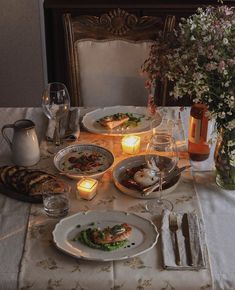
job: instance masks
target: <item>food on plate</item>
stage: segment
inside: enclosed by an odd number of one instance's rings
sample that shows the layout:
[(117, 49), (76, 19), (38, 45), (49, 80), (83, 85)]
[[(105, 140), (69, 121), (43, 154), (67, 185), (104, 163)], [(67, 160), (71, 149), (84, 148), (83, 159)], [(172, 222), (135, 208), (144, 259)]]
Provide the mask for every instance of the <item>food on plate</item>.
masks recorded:
[(112, 129), (118, 126), (119, 126), (129, 120), (129, 116), (127, 116), (127, 114), (120, 113), (116, 113), (116, 114), (105, 116), (98, 120), (101, 125), (110, 129)]
[(24, 195), (33, 196), (41, 195), (42, 193), (42, 186), (45, 181), (56, 178), (55, 177), (55, 176), (44, 171), (39, 170), (35, 170), (29, 169), (25, 167), (13, 166), (2, 166), (4, 167), (0, 167), (0, 182), (6, 187), (17, 192), (24, 194)]
[(125, 246), (128, 242), (128, 238), (131, 236), (132, 230), (131, 226), (126, 223), (122, 223), (124, 224), (117, 224), (112, 227), (107, 227), (102, 230), (101, 229), (96, 227), (94, 228), (89, 228), (85, 230), (83, 230), (74, 238), (74, 242), (78, 240), (89, 247), (106, 251), (112, 251)]
[(154, 171), (146, 167), (146, 164), (142, 164), (134, 167), (125, 169), (120, 175), (120, 183), (126, 187), (131, 189), (135, 189), (136, 190), (141, 191), (145, 188), (154, 184), (158, 182), (158, 177), (154, 175)]
[(116, 113), (116, 114), (105, 116), (99, 119), (97, 122), (101, 125), (109, 129), (113, 129), (117, 127), (123, 125), (125, 128), (130, 127), (136, 127), (141, 120), (144, 116), (140, 115), (142, 116), (135, 117), (132, 113)]
[(135, 173), (133, 177), (134, 181), (135, 181), (139, 184), (144, 187), (147, 187), (152, 185), (156, 183), (159, 179), (156, 175), (156, 172), (148, 168), (142, 168)]
[(64, 156), (63, 157), (60, 162), (60, 169), (63, 171), (69, 171), (75, 173), (90, 173), (101, 172), (108, 168), (110, 165), (110, 163), (106, 156), (99, 152), (94, 152), (90, 150), (83, 150), (85, 151), (77, 152), (79, 151), (71, 152), (69, 153)]

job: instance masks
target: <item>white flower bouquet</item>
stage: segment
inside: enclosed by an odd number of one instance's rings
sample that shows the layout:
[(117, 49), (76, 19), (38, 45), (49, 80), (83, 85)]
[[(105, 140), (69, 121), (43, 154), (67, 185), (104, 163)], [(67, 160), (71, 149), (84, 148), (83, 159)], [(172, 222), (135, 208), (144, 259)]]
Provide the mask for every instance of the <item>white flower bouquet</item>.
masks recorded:
[(173, 88), (171, 94), (176, 98), (187, 96), (192, 97), (194, 102), (199, 102), (207, 104), (209, 113), (216, 119), (217, 129), (222, 128), (232, 130), (235, 128), (235, 8), (224, 5), (214, 7), (210, 6), (203, 8), (199, 8), (195, 14), (186, 19), (182, 19), (174, 33), (160, 38), (152, 45), (149, 57), (145, 62), (142, 67), (143, 72), (147, 73), (148, 79), (147, 86), (155, 86), (159, 80), (167, 79), (173, 82)]
[(175, 98), (186, 96), (192, 98), (194, 102), (204, 103), (208, 108), (208, 113), (215, 119), (217, 128), (220, 133), (218, 137), (215, 153), (215, 164), (217, 172), (216, 179), (217, 184), (228, 189), (235, 190), (235, 7), (229, 7), (225, 5), (218, 6), (209, 6), (205, 8), (199, 8), (196, 13), (186, 19), (182, 19), (177, 29), (171, 34), (165, 36), (161, 35), (152, 46), (149, 57), (142, 66), (142, 71), (148, 75), (147, 87), (153, 87), (158, 88), (158, 83), (166, 80), (171, 81), (173, 87), (171, 93)]

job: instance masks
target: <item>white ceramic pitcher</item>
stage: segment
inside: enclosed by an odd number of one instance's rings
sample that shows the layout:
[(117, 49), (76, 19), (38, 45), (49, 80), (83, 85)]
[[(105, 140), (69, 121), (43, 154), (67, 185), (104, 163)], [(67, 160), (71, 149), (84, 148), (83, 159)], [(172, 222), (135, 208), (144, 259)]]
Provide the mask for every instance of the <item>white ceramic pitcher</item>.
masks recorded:
[[(8, 124), (3, 126), (1, 131), (4, 138), (9, 145), (12, 152), (12, 159), (15, 164), (21, 166), (31, 166), (37, 163), (40, 159), (40, 152), (38, 140), (35, 129), (35, 123), (30, 120), (26, 119), (22, 119), (17, 121), (13, 124)], [(12, 141), (6, 134), (5, 130), (10, 128), (13, 129), (13, 134)]]

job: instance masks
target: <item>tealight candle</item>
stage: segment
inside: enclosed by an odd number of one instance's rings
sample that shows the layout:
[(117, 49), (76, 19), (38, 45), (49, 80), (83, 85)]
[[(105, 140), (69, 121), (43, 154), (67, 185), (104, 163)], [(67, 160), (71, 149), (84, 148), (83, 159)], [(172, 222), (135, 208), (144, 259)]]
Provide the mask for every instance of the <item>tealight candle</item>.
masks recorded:
[(88, 178), (82, 178), (77, 184), (77, 190), (79, 194), (79, 196), (85, 199), (90, 200), (96, 195), (97, 188), (98, 184), (98, 181), (96, 179)]
[(125, 136), (127, 137), (123, 137), (122, 142), (122, 149), (124, 153), (133, 154), (135, 154), (139, 152), (140, 148), (140, 137), (138, 136)]

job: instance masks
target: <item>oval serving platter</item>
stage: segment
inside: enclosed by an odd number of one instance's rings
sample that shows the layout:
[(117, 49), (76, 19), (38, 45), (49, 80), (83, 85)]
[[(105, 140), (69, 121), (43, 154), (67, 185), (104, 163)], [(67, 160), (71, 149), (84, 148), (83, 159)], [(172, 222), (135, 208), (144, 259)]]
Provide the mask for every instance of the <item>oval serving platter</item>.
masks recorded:
[(55, 155), (54, 160), (54, 165), (62, 174), (66, 175), (71, 178), (75, 179), (79, 179), (83, 177), (87, 177), (100, 178), (112, 165), (114, 161), (114, 156), (110, 151), (105, 148), (96, 145), (88, 144), (75, 144), (77, 145), (72, 145), (65, 148), (61, 150)]
[[(134, 134), (132, 133), (139, 134), (146, 133), (151, 131), (151, 126), (149, 117), (147, 115), (147, 111), (146, 107), (124, 106), (114, 106), (110, 107), (106, 107), (97, 109), (86, 114), (83, 118), (82, 123), (85, 128), (90, 132), (94, 133), (99, 134), (114, 136), (121, 136), (127, 134)], [(100, 119), (106, 116), (111, 116), (119, 113), (126, 113), (131, 114), (135, 117), (140, 118), (139, 122), (135, 127), (130, 126), (126, 128), (122, 126), (119, 126), (113, 129), (109, 129), (101, 125), (99, 122)], [(160, 125), (162, 120), (160, 114), (158, 114), (158, 120)]]
[[(55, 227), (53, 234), (53, 240), (57, 248), (58, 248), (64, 252), (77, 258), (96, 261), (106, 261), (121, 260), (131, 258), (141, 254), (153, 248), (157, 242), (159, 235), (156, 227), (153, 222), (133, 213), (118, 211), (93, 211), (81, 212), (69, 217), (62, 219)], [(102, 229), (106, 227), (112, 227), (117, 224), (121, 224), (126, 223), (132, 227), (132, 233), (128, 240), (128, 245), (125, 247), (117, 249), (113, 251), (107, 251), (91, 248), (74, 239), (81, 231), (90, 227), (94, 224)]]
[[(122, 177), (125, 176), (125, 170), (126, 170), (146, 164), (145, 159), (145, 155), (136, 155), (138, 156), (130, 157), (121, 161), (114, 166), (113, 171), (113, 179), (116, 186), (122, 193), (126, 194), (135, 198), (145, 199), (149, 199), (158, 198), (159, 196), (159, 192), (158, 190), (154, 191), (148, 195), (143, 195), (142, 191), (137, 189), (128, 187), (123, 184), (122, 181)], [(162, 194), (167, 194), (175, 190), (179, 183), (181, 174), (179, 174), (163, 185), (163, 189)]]

